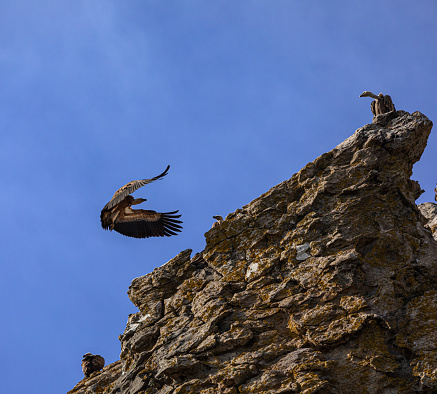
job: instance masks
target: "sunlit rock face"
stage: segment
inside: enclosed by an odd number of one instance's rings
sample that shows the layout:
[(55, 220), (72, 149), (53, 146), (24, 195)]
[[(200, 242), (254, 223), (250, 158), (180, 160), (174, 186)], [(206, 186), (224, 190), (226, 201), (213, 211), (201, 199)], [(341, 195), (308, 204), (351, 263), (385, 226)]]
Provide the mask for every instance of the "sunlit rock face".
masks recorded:
[(425, 218), (427, 222), (426, 223), (426, 227), (430, 229), (432, 231), (434, 239), (437, 241), (437, 204), (432, 202), (426, 202), (428, 203), (423, 203), (419, 205), (418, 206), (421, 212)]
[[(422, 113), (397, 112), (375, 117), (372, 123), (357, 130), (352, 136), (252, 202), (227, 216), (223, 223), (206, 232), (206, 250), (192, 256), (191, 250), (185, 251), (151, 273), (133, 280), (127, 294), (140, 311), (130, 316), (125, 332), (120, 336), (123, 373), (109, 378), (104, 371), (96, 375), (107, 382), (102, 393), (362, 393), (394, 393), (433, 392), (437, 387), (437, 246), (433, 233), (431, 209), (419, 210), (415, 203), (422, 191), (418, 183), (410, 179), (413, 164), (418, 161), (426, 145), (432, 124)], [(79, 385), (69, 393), (86, 393)]]

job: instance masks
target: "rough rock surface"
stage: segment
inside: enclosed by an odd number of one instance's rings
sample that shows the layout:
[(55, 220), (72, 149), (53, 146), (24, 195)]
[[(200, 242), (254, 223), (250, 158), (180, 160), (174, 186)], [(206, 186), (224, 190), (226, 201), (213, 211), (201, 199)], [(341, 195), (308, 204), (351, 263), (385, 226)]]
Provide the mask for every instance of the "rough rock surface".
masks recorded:
[(101, 371), (97, 371), (92, 373), (89, 378), (85, 378), (78, 383), (69, 393), (96, 393), (111, 392), (111, 388), (113, 383), (122, 375), (122, 364), (121, 360), (111, 364), (104, 367)]
[[(352, 136), (249, 204), (228, 215), (223, 223), (207, 232), (205, 250), (191, 257), (191, 250), (186, 250), (151, 273), (133, 280), (128, 295), (140, 312), (129, 316), (127, 327), (121, 337), (121, 360), (79, 383), (70, 393), (283, 393), (388, 393), (437, 392), (437, 244), (431, 232), (429, 208), (420, 210), (414, 202), (422, 192), (418, 183), (410, 179), (413, 164), (418, 161), (426, 145), (432, 124), (423, 114), (399, 111), (375, 117), (373, 122), (357, 130)], [(88, 391), (93, 384), (99, 384), (99, 391)], [(123, 366), (123, 375), (118, 372), (120, 361)]]

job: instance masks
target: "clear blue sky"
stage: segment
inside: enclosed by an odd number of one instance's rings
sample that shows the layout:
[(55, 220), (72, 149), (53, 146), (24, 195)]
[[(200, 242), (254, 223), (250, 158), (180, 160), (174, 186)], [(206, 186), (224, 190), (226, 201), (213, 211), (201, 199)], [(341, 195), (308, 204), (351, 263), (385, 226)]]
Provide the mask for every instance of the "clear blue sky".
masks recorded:
[[(162, 1), (0, 0), (0, 28), (0, 200), (4, 209), (1, 230), (1, 323), (0, 393), (60, 393), (68, 391), (83, 377), (79, 362), (86, 351), (103, 355), (108, 363), (118, 360), (120, 347), (117, 336), (123, 332), (128, 315), (137, 311), (126, 295), (131, 279), (150, 272), (188, 247), (197, 252), (204, 248), (204, 234), (213, 224), (212, 214), (227, 215), (292, 175), (307, 163), (334, 147), (371, 119), (370, 99), (357, 97), (364, 89), (391, 95), (397, 109), (422, 112), (437, 122), (437, 3), (433, 1), (294, 1), (290, 0), (224, 1)], [(136, 191), (135, 196), (148, 198), (144, 207), (164, 212), (179, 209), (185, 225), (182, 233), (176, 237), (139, 240), (101, 229), (98, 214), (117, 188), (131, 180), (152, 177), (162, 172), (169, 163), (172, 167), (165, 179)], [(422, 159), (415, 167), (413, 176), (426, 191), (418, 202), (433, 201), (437, 172), (437, 137), (434, 129)]]

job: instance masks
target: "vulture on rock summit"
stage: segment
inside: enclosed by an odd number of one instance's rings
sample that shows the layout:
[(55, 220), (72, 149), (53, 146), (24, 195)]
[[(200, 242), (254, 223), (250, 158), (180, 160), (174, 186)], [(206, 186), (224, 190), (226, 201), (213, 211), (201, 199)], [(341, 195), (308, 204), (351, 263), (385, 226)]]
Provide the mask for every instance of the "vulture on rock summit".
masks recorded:
[(396, 110), (391, 98), (388, 94), (384, 96), (381, 92), (378, 96), (373, 93), (369, 91), (364, 91), (359, 97), (370, 97), (374, 99), (371, 103), (371, 110), (374, 116), (380, 115), (389, 112)]
[(168, 166), (163, 173), (150, 179), (135, 180), (128, 183), (116, 191), (111, 199), (105, 206), (101, 212), (101, 224), (104, 229), (114, 230), (126, 236), (138, 238), (158, 237), (175, 235), (183, 229), (179, 224), (183, 222), (177, 219), (182, 215), (176, 215), (177, 211), (161, 213), (152, 210), (132, 209), (131, 205), (137, 205), (147, 200), (140, 198), (134, 199), (130, 194), (141, 187), (165, 176), (171, 166)]

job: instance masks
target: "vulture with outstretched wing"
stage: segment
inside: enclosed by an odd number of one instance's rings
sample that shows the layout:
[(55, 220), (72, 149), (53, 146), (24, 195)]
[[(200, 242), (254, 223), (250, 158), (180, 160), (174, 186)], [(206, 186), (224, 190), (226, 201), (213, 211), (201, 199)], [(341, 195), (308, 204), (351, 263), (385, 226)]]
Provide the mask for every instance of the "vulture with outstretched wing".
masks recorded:
[(93, 355), (90, 353), (86, 353), (83, 357), (81, 365), (85, 377), (89, 377), (92, 373), (96, 371), (100, 371), (104, 366), (105, 365), (105, 361), (103, 357), (99, 355)]
[(182, 215), (176, 215), (177, 211), (161, 213), (152, 210), (132, 209), (131, 205), (137, 205), (147, 200), (140, 198), (134, 199), (130, 194), (145, 185), (162, 178), (166, 175), (170, 167), (168, 165), (163, 173), (150, 179), (131, 181), (116, 191), (111, 199), (104, 207), (100, 215), (102, 227), (106, 230), (114, 230), (126, 236), (138, 238), (158, 237), (175, 235), (182, 230), (181, 221), (176, 219)]
[(388, 94), (384, 96), (381, 92), (378, 96), (373, 93), (369, 91), (364, 91), (359, 97), (370, 97), (374, 99), (371, 103), (371, 110), (373, 115), (375, 116), (396, 110), (391, 98)]

